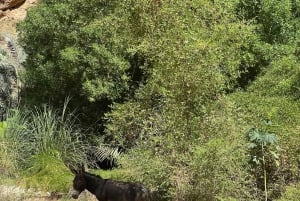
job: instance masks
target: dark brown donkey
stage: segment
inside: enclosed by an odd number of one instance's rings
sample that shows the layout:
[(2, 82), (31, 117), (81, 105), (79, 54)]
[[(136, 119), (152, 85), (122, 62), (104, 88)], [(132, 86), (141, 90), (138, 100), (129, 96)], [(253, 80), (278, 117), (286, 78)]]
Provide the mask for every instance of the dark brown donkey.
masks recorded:
[(79, 197), (80, 193), (86, 189), (93, 194), (94, 194), (99, 201), (150, 201), (150, 194), (148, 190), (140, 184), (136, 183), (126, 182), (117, 181), (109, 179), (104, 179), (97, 175), (92, 174), (85, 171), (83, 167), (79, 170), (71, 170), (75, 175), (73, 182), (73, 187), (70, 193), (73, 198), (76, 199)]

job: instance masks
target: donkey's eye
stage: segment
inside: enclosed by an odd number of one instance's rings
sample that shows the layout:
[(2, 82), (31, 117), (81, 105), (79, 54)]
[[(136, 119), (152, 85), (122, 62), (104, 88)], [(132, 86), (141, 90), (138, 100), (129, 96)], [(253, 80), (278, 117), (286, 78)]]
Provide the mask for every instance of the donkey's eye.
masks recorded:
[(75, 190), (82, 191), (85, 189), (85, 185), (86, 185), (84, 178), (78, 177), (76, 177), (73, 181), (73, 187)]

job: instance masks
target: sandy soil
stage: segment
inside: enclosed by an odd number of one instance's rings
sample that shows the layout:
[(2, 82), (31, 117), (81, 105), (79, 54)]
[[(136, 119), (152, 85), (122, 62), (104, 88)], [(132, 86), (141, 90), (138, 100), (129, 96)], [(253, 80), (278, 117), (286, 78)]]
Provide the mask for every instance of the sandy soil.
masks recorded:
[[(57, 194), (46, 192), (39, 191), (35, 189), (30, 189), (28, 190), (21, 187), (16, 186), (4, 185), (0, 185), (0, 200), (3, 201), (70, 201), (75, 200), (69, 197), (71, 196), (65, 195), (64, 197), (60, 198), (62, 196), (57, 196)], [(76, 201), (97, 201), (97, 200), (94, 195), (93, 195), (86, 191), (85, 191), (81, 193), (79, 197)]]
[(22, 188), (14, 186), (10, 186), (0, 185), (0, 191), (1, 197), (0, 195), (0, 200), (13, 201), (11, 200), (33, 201), (38, 200), (42, 201), (49, 200), (48, 198), (52, 197), (47, 193), (35, 192), (29, 191), (31, 190), (26, 190)]

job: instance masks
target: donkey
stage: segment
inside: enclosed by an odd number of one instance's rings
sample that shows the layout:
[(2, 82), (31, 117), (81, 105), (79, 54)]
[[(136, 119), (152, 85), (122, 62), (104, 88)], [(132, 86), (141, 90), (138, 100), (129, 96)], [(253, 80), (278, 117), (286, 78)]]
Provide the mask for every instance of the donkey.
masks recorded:
[(78, 170), (70, 169), (75, 175), (73, 182), (73, 187), (70, 193), (73, 199), (77, 199), (82, 191), (86, 189), (90, 192), (96, 196), (97, 200), (102, 201), (150, 201), (150, 194), (148, 190), (142, 185), (137, 183), (116, 181), (109, 179), (104, 179), (97, 175), (92, 174), (85, 171), (83, 167)]

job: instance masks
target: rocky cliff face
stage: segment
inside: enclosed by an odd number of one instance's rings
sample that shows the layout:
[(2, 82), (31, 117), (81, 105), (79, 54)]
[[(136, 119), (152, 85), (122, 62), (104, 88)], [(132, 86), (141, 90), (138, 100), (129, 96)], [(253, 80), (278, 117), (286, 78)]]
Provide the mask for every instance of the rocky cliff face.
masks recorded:
[(0, 0), (0, 10), (5, 10), (13, 8), (20, 5), (26, 1), (24, 0)]
[(21, 47), (17, 43), (17, 37), (16, 24), (21, 20), (25, 19), (27, 9), (36, 4), (37, 0), (0, 0), (0, 121), (5, 119), (7, 110), (9, 108), (15, 107), (18, 105), (20, 98), (21, 84), (20, 77), (20, 73), (24, 70), (22, 65), (25, 61), (26, 56), (24, 52)]
[(19, 102), (20, 96), (21, 84), (19, 75), (23, 69), (22, 65), (25, 61), (26, 56), (22, 48), (17, 45), (16, 40), (13, 35), (6, 34), (2, 34), (0, 37), (0, 121), (4, 119), (8, 108), (12, 108), (17, 106)]

